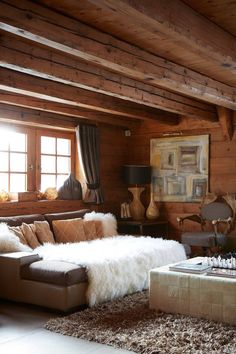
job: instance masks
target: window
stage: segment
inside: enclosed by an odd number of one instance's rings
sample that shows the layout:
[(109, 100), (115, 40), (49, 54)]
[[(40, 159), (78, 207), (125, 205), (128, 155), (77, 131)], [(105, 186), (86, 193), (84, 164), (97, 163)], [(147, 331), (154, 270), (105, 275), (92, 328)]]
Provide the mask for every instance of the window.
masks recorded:
[(44, 190), (49, 186), (51, 186), (59, 188), (64, 182), (71, 170), (71, 140), (69, 139), (55, 137), (41, 136), (41, 189)]
[(8, 192), (17, 192), (41, 190), (42, 191), (49, 187), (54, 187), (59, 188), (64, 182), (70, 173), (75, 171), (75, 164), (74, 160), (75, 150), (75, 135), (72, 131), (67, 133), (36, 128), (16, 128), (6, 129), (4, 125), (0, 125), (0, 188)]
[(27, 187), (27, 135), (24, 133), (9, 131), (1, 128), (0, 133), (0, 162), (1, 160), (0, 169), (0, 189), (11, 192), (25, 191)]

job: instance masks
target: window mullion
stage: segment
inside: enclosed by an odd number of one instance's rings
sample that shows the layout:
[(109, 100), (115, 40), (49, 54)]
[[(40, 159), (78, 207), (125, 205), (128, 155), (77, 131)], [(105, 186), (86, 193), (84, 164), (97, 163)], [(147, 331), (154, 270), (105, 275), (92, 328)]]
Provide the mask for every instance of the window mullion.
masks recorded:
[(27, 135), (27, 190), (29, 191), (33, 191), (37, 190), (36, 179), (36, 167), (37, 169), (36, 162), (36, 153), (37, 147), (36, 138), (36, 134), (34, 130), (31, 130)]

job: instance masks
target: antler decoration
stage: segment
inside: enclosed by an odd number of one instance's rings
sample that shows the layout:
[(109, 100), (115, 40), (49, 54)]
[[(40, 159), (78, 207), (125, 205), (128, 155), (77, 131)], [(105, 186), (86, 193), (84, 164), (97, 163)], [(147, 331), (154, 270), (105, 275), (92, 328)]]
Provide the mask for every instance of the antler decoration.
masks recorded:
[(234, 229), (236, 213), (236, 196), (235, 194), (231, 194), (227, 193), (223, 198), (228, 204), (231, 208), (233, 212), (233, 216), (232, 229)]

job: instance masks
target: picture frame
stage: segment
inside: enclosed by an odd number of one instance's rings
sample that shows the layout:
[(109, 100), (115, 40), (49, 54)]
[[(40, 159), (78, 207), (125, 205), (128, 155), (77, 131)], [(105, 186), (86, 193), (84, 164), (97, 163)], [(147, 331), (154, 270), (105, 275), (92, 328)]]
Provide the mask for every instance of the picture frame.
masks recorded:
[(209, 181), (209, 135), (197, 135), (193, 136), (189, 136), (167, 137), (150, 139), (150, 162), (152, 169), (152, 189), (155, 201), (176, 202), (200, 202), (208, 191)]

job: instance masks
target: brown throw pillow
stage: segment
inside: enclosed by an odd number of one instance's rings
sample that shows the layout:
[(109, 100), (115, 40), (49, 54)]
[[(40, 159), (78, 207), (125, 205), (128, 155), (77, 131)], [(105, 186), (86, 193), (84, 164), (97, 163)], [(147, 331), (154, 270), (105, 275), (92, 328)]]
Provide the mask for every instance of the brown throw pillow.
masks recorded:
[(101, 221), (99, 220), (94, 220), (96, 229), (97, 238), (102, 238), (104, 237), (103, 226)]
[(76, 242), (85, 241), (86, 239), (83, 226), (83, 220), (80, 218), (74, 218), (76, 219), (58, 220), (53, 220), (52, 223), (56, 242), (61, 243)]
[(9, 227), (10, 230), (14, 232), (14, 233), (19, 239), (21, 243), (27, 245), (27, 242), (20, 227), (21, 226), (15, 226), (13, 227)]
[(24, 236), (26, 240), (28, 245), (33, 249), (34, 249), (39, 246), (40, 246), (40, 244), (37, 238), (36, 233), (36, 229), (34, 224), (30, 224), (22, 223), (22, 224), (20, 227)]
[(48, 243), (55, 243), (54, 237), (52, 232), (50, 229), (49, 223), (46, 221), (34, 221), (34, 223), (36, 231), (36, 235), (38, 240), (41, 244)]
[(97, 235), (95, 222), (94, 220), (91, 220), (87, 221), (83, 221), (84, 230), (85, 234), (86, 240), (93, 240), (98, 238)]

